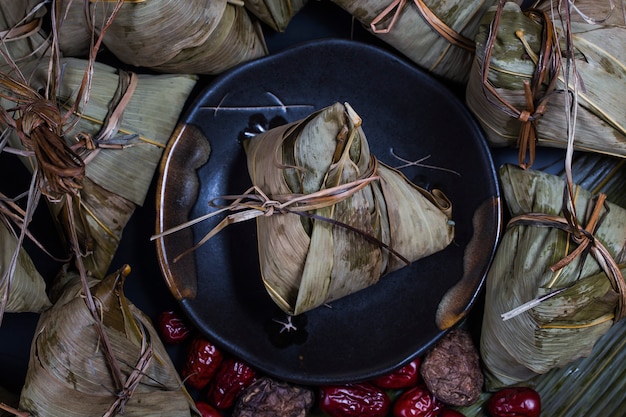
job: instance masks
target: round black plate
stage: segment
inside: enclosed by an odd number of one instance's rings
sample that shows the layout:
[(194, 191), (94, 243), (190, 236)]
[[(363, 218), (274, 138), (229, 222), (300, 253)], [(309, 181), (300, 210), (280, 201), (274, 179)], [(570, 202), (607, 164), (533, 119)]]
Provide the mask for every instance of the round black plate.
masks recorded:
[[(241, 144), (242, 132), (298, 120), (335, 102), (349, 102), (363, 120), (363, 128), (373, 153), (383, 162), (396, 167), (406, 164), (401, 158), (437, 167), (411, 166), (401, 169), (408, 178), (422, 186), (442, 189), (453, 202), (453, 218), (456, 223), (456, 239), (447, 249), (382, 278), (379, 284), (292, 319), (296, 330), (280, 325), (289, 319), (271, 300), (263, 287), (259, 273), (255, 221), (232, 225), (178, 263), (171, 260), (201, 238), (222, 218), (211, 219), (158, 240), (158, 254), (166, 281), (188, 315), (208, 338), (263, 372), (283, 380), (312, 385), (364, 380), (383, 374), (418, 356), (444, 333), (435, 323), (436, 312), (443, 295), (463, 277), (465, 251), (475, 232), (473, 224), (474, 214), (487, 203), (487, 211), (482, 213), (483, 256), (473, 260), (481, 274), (487, 270), (499, 233), (500, 206), (496, 175), (483, 135), (465, 107), (446, 87), (412, 65), (379, 48), (351, 41), (329, 39), (308, 43), (238, 67), (213, 82), (194, 103), (165, 154), (157, 194), (157, 233), (209, 212), (208, 201), (217, 196), (242, 193), (251, 185)], [(465, 309), (471, 307), (483, 283), (483, 275), (464, 288)], [(207, 144), (211, 147), (210, 156), (206, 159)]]

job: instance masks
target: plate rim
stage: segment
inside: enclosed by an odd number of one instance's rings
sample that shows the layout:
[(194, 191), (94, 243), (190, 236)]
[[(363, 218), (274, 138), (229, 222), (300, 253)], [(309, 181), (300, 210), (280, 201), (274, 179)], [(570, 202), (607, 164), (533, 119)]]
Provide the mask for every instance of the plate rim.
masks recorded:
[[(166, 148), (161, 162), (157, 187), (157, 216), (156, 233), (163, 232), (163, 214), (162, 203), (165, 198), (165, 178), (167, 174), (169, 159), (179, 140), (184, 137), (185, 131), (192, 123), (195, 112), (206, 96), (222, 84), (259, 65), (279, 59), (283, 59), (311, 48), (335, 46), (346, 47), (357, 47), (369, 52), (383, 55), (419, 74), (430, 82), (435, 82), (438, 91), (446, 95), (445, 99), (453, 101), (465, 115), (467, 120), (482, 139), (481, 149), (487, 159), (487, 163), (494, 186), (492, 197), (497, 200), (494, 215), (497, 225), (489, 261), (484, 267), (484, 272), (479, 284), (473, 293), (469, 303), (466, 307), (468, 311), (473, 308), (483, 288), (487, 270), (493, 259), (496, 247), (501, 235), (499, 222), (502, 216), (502, 210), (498, 179), (489, 148), (482, 130), (467, 108), (462, 107), (463, 102), (444, 84), (411, 63), (387, 50), (374, 45), (352, 40), (328, 38), (303, 42), (273, 54), (241, 65), (216, 77), (201, 91), (183, 115), (179, 126), (174, 133)], [(169, 289), (188, 315), (190, 315), (189, 298), (185, 296), (173, 286), (174, 273), (168, 266), (167, 252), (163, 238), (158, 238), (156, 244), (159, 264)], [(288, 381), (312, 385), (351, 382), (356, 379), (352, 376), (346, 377), (315, 375), (286, 375), (269, 370), (267, 366), (252, 363), (252, 365), (268, 373)], [(428, 349), (450, 329), (444, 329), (419, 350), (411, 355), (388, 366), (374, 371), (365, 372), (357, 379), (362, 380), (370, 379), (388, 372), (411, 361)], [(221, 346), (235, 355), (240, 354), (231, 346)], [(216, 344), (223, 345), (223, 341), (215, 340)], [(191, 316), (193, 322), (200, 319)]]

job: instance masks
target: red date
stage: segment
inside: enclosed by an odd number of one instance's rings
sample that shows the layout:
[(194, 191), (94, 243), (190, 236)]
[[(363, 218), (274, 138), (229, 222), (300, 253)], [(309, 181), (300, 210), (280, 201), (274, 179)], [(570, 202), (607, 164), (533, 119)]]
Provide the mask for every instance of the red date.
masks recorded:
[(369, 383), (357, 383), (338, 386), (329, 386), (321, 387), (319, 393), (319, 406), (321, 410), (332, 417), (383, 417), (387, 415), (391, 405), (391, 401), (388, 395), (381, 389)]
[(489, 400), (487, 404), (487, 409), (491, 417), (539, 417), (541, 410), (541, 403), (539, 394), (534, 389), (527, 387), (508, 387), (494, 393)]
[(239, 395), (251, 384), (256, 380), (256, 371), (244, 362), (234, 358), (227, 358), (222, 363), (209, 387), (208, 398), (210, 403), (219, 409), (226, 409), (232, 407)]
[(395, 401), (393, 411), (394, 417), (437, 417), (444, 407), (444, 404), (435, 398), (433, 394), (429, 391), (425, 385), (419, 385), (406, 391)]
[(158, 315), (157, 322), (159, 332), (163, 341), (168, 344), (177, 344), (181, 343), (188, 338), (191, 332), (191, 328), (180, 314), (175, 311), (169, 310), (171, 311), (165, 311)]
[(196, 401), (195, 405), (199, 412), (201, 417), (223, 417), (222, 413), (209, 404), (205, 402), (201, 401)]
[(373, 380), (372, 383), (377, 386), (384, 389), (402, 389), (416, 386), (419, 380), (419, 367), (421, 363), (421, 358), (417, 358), (400, 368), (394, 371)]
[(223, 360), (223, 353), (212, 343), (201, 337), (196, 337), (191, 343), (185, 363), (181, 372), (181, 375), (187, 385), (196, 389), (202, 389), (207, 386), (216, 373)]

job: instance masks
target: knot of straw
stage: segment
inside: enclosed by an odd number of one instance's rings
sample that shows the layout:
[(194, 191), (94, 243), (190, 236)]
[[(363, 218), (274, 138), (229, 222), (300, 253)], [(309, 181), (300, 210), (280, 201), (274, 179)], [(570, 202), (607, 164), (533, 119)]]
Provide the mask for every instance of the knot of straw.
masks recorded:
[(22, 115), (16, 121), (16, 129), (19, 137), (26, 149), (33, 152), (44, 179), (42, 192), (47, 195), (52, 196), (68, 193), (75, 194), (81, 187), (79, 181), (85, 176), (85, 164), (79, 155), (64, 142), (62, 131), (63, 120), (58, 107), (53, 103), (42, 98), (36, 98), (22, 109)]
[(524, 80), (523, 84), (525, 103), (525, 108), (518, 109), (502, 97), (488, 78), (491, 60), (503, 9), (504, 1), (500, 1), (490, 28), (482, 64), (482, 84), (485, 95), (489, 101), (510, 116), (519, 120), (521, 124), (518, 137), (518, 165), (526, 170), (534, 164), (537, 135), (537, 122), (544, 114), (550, 97), (556, 86), (561, 65), (561, 61), (558, 44), (551, 19), (546, 12), (532, 9), (523, 12), (530, 18), (543, 25), (540, 52), (536, 54), (527, 41), (522, 30), (517, 30), (515, 34), (522, 44), (526, 53), (535, 64), (531, 82)]
[[(423, 0), (412, 0), (416, 6), (419, 13), (426, 23), (437, 33), (453, 45), (467, 50), (471, 52), (475, 51), (475, 43), (457, 32), (451, 28), (444, 22), (425, 4)], [(405, 5), (407, 0), (394, 0), (371, 21), (370, 26), (371, 31), (377, 34), (384, 33), (389, 33), (395, 25)], [(385, 26), (378, 26), (381, 22), (389, 17), (391, 16), (390, 22)]]
[[(518, 225), (527, 225), (541, 227), (555, 227), (568, 233), (572, 242), (576, 244), (576, 248), (550, 267), (551, 271), (555, 272), (563, 268), (578, 258), (584, 259), (590, 252), (610, 281), (612, 287), (619, 295), (618, 301), (615, 311), (615, 323), (626, 316), (626, 283), (617, 262), (602, 243), (595, 236), (596, 232), (609, 210), (606, 204), (606, 195), (602, 193), (595, 199), (595, 203), (591, 212), (587, 217), (587, 223), (585, 227), (581, 226), (575, 217), (568, 209), (564, 208), (562, 217), (540, 213), (530, 213), (517, 216), (511, 219), (507, 227), (512, 227)], [(562, 289), (547, 294), (552, 297), (570, 286), (566, 286)], [(530, 307), (521, 309), (516, 312), (518, 314), (535, 305), (529, 304)]]

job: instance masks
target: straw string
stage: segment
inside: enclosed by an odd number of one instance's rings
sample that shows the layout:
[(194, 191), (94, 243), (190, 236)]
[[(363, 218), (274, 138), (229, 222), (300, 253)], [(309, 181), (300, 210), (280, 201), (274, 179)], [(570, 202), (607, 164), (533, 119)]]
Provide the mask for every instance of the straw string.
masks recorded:
[(519, 109), (503, 98), (489, 80), (489, 74), (491, 58), (496, 41), (498, 30), (505, 1), (500, 0), (490, 28), (485, 50), (485, 54), (481, 64), (482, 70), (482, 85), (486, 98), (493, 104), (512, 117), (518, 119), (521, 124), (517, 144), (519, 149), (518, 156), (518, 165), (526, 170), (534, 164), (537, 133), (536, 123), (545, 112), (549, 98), (555, 89), (561, 65), (561, 60), (552, 22), (547, 13), (539, 10), (530, 10), (523, 12), (529, 17), (543, 25), (541, 47), (538, 56), (531, 48), (524, 36), (523, 30), (516, 31), (516, 35), (524, 47), (526, 52), (536, 65), (531, 82), (523, 81), (525, 104), (525, 108)]
[[(172, 259), (176, 262), (205, 243), (229, 225), (254, 219), (258, 217), (294, 213), (314, 220), (325, 221), (359, 234), (368, 241), (380, 246), (404, 262), (410, 264), (408, 259), (380, 240), (363, 232), (346, 223), (316, 215), (312, 211), (334, 205), (348, 198), (371, 183), (380, 179), (377, 173), (378, 161), (373, 155), (368, 169), (360, 178), (347, 183), (306, 194), (287, 194), (268, 196), (257, 186), (250, 187), (245, 193), (238, 195), (226, 195), (215, 198), (209, 201), (209, 205), (217, 210), (184, 223), (152, 236), (150, 240), (155, 240), (188, 227), (225, 212), (231, 212), (214, 227), (196, 244)], [(221, 200), (233, 202), (226, 205), (221, 205), (216, 202)]]
[[(471, 52), (475, 51), (475, 44), (472, 40), (465, 37), (451, 28), (444, 22), (425, 4), (423, 0), (412, 0), (418, 11), (426, 23), (437, 33), (453, 45), (467, 50)], [(377, 34), (384, 33), (389, 33), (395, 25), (405, 5), (407, 0), (394, 0), (371, 21), (370, 26), (371, 31)], [(378, 26), (381, 22), (389, 17), (391, 16), (390, 22), (385, 26)]]

